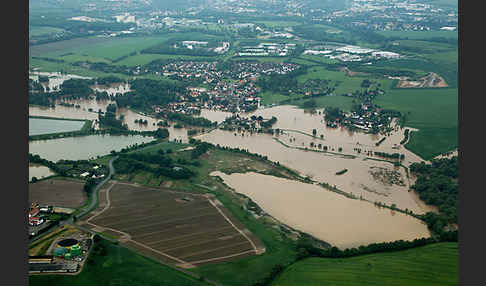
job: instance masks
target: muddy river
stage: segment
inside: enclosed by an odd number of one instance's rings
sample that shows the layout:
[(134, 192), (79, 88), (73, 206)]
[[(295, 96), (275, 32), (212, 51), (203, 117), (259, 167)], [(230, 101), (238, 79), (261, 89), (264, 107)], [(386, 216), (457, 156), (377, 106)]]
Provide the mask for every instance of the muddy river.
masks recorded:
[(382, 208), (381, 209), (368, 202), (349, 199), (335, 193), (326, 190), (316, 185), (303, 183), (282, 178), (254, 173), (236, 173), (229, 175), (219, 172), (214, 172), (210, 175), (221, 177), (225, 183), (236, 191), (249, 197), (266, 212), (278, 220), (294, 228), (312, 235), (342, 249), (377, 242), (383, 242), (399, 240), (411, 240), (418, 238), (430, 236), (427, 226), (419, 220), (407, 215)]

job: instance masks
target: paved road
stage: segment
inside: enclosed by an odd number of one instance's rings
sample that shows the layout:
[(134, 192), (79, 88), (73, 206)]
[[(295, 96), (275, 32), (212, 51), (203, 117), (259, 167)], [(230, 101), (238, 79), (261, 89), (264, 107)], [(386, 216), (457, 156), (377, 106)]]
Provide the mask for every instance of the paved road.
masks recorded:
[[(109, 175), (102, 181), (96, 185), (92, 192), (92, 199), (89, 205), (83, 208), (80, 213), (76, 215), (76, 219), (78, 219), (85, 215), (91, 211), (95, 208), (98, 202), (98, 191), (106, 182), (110, 180), (113, 175), (115, 174), (115, 170), (113, 166), (113, 162), (119, 157), (115, 155), (109, 162)], [(59, 225), (51, 227), (49, 230), (31, 239), (30, 242), (31, 243), (37, 240), (46, 235), (55, 231), (60, 227), (66, 224), (73, 224), (74, 221), (72, 215), (67, 219), (59, 222)]]
[(76, 219), (78, 219), (82, 217), (94, 209), (98, 202), (98, 192), (101, 187), (115, 174), (115, 170), (113, 166), (113, 162), (118, 158), (118, 156), (114, 156), (109, 162), (109, 175), (102, 181), (97, 185), (95, 187), (92, 192), (92, 198), (91, 202), (88, 206), (84, 207), (78, 215), (76, 215)]

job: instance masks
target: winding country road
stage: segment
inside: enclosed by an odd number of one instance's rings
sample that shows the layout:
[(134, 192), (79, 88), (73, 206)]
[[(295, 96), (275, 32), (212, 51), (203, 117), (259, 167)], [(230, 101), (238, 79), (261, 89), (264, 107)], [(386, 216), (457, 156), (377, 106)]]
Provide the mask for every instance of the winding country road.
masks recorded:
[(78, 219), (82, 217), (91, 211), (95, 208), (98, 202), (98, 192), (101, 187), (115, 174), (115, 170), (113, 166), (113, 162), (118, 158), (118, 156), (114, 156), (109, 162), (109, 175), (102, 181), (97, 185), (95, 187), (92, 192), (92, 198), (91, 202), (88, 206), (84, 207), (78, 215), (76, 215), (76, 219)]

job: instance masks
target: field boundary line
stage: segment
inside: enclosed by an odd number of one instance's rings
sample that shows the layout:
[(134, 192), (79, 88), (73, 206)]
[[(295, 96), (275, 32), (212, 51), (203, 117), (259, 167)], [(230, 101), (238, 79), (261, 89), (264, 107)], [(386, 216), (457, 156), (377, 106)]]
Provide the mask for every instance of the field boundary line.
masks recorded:
[(86, 221), (88, 224), (90, 220), (98, 216), (104, 212), (110, 207), (111, 203), (109, 197), (109, 193), (111, 189), (115, 186), (117, 182), (115, 181), (110, 185), (111, 186), (107, 188), (106, 193), (106, 197), (107, 203), (103, 209), (103, 210), (87, 219)]
[(159, 225), (161, 224), (168, 223), (176, 221), (192, 219), (194, 218), (210, 216), (217, 215), (217, 213), (209, 213), (204, 215), (194, 216), (188, 217), (176, 219), (153, 223), (143, 225), (133, 228), (132, 228), (128, 231), (133, 231), (133, 230), (151, 226)]
[(203, 260), (194, 261), (192, 262), (188, 262), (191, 264), (196, 264), (203, 263), (216, 260), (224, 259), (233, 257), (238, 256), (249, 253), (253, 253), (255, 251), (253, 250), (249, 250), (235, 254), (231, 254), (231, 255), (214, 258), (207, 259)]
[[(199, 241), (195, 243), (188, 244), (177, 246), (171, 248), (165, 249), (162, 250), (164, 251), (170, 251), (178, 249), (185, 248), (193, 246), (196, 246), (220, 240), (221, 242), (221, 239), (217, 238), (213, 238), (213, 239), (201, 241)], [(233, 236), (236, 237), (238, 236)]]
[(208, 199), (208, 200), (218, 211), (233, 227), (249, 241), (253, 248), (255, 253), (258, 253), (258, 251), (255, 245), (251, 239), (241, 230), (237, 227), (233, 223), (218, 207), (214, 202), (214, 201), (209, 198)]
[(160, 251), (154, 249), (146, 245), (131, 239), (128, 241), (130, 241), (140, 246), (145, 248), (162, 255), (167, 257), (171, 259), (179, 262), (185, 264), (191, 264), (178, 258), (172, 256)]
[[(240, 245), (245, 244), (248, 242), (244, 241), (242, 242), (241, 242), (225, 246), (214, 248), (208, 250), (200, 251), (194, 253), (190, 253), (187, 255), (181, 256), (181, 258), (185, 258), (190, 257), (195, 255), (204, 254), (216, 251), (222, 249), (228, 248)], [(254, 252), (254, 250), (247, 250), (250, 251)]]
[[(139, 217), (129, 220), (125, 220), (121, 223), (131, 222), (135, 222), (139, 220), (145, 220), (158, 217), (161, 218), (166, 218), (168, 215), (173, 216), (185, 213), (185, 212), (178, 211), (176, 212), (152, 215), (152, 216)], [(139, 214), (135, 212), (133, 213), (127, 213), (122, 215), (99, 218), (102, 219), (112, 219), (118, 217), (129, 216), (133, 215), (134, 216)], [(193, 210), (197, 210), (199, 211), (207, 209), (213, 209), (209, 206), (205, 206), (203, 207), (197, 208), (193, 208)], [(117, 226), (117, 223), (112, 224)], [(145, 212), (139, 212), (143, 214)]]
[[(157, 243), (168, 241), (176, 239), (179, 239), (183, 237), (188, 237), (205, 233), (208, 233), (220, 231), (226, 228), (230, 228), (232, 226), (226, 226), (224, 227), (211, 229), (210, 231), (204, 231), (193, 233), (188, 234), (174, 237), (173, 238), (165, 239), (153, 242), (154, 244)], [(137, 238), (139, 238), (144, 236), (141, 236)], [(153, 232), (152, 234), (154, 234)]]

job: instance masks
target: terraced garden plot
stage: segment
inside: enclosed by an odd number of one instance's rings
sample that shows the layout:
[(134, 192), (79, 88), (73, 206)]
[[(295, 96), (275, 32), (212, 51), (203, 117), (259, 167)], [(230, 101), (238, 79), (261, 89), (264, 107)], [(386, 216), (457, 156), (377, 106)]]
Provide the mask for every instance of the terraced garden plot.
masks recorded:
[(166, 189), (143, 187), (132, 184), (117, 182), (109, 191), (107, 195), (104, 191), (101, 195), (108, 204), (86, 221), (88, 227), (104, 232), (118, 232), (121, 243), (143, 254), (164, 262), (174, 264), (183, 267), (191, 267), (211, 262), (218, 262), (230, 260), (264, 252), (264, 245), (240, 223), (236, 221), (228, 211), (224, 209), (220, 202), (209, 196), (184, 192), (179, 192)]

